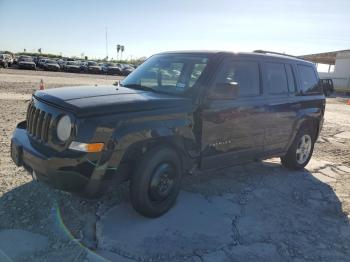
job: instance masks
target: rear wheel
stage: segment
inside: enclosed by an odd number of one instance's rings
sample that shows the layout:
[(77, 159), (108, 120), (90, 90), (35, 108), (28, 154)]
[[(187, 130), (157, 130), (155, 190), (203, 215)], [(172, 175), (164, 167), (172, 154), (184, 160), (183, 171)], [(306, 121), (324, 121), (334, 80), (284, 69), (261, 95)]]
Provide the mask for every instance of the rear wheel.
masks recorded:
[(281, 158), (282, 165), (288, 168), (296, 170), (304, 168), (308, 163), (311, 158), (313, 152), (314, 146), (314, 133), (311, 127), (307, 126), (302, 126), (295, 138), (294, 142), (290, 147), (286, 155)]
[(141, 159), (137, 168), (131, 177), (130, 186), (130, 199), (133, 206), (138, 213), (147, 217), (158, 217), (167, 212), (174, 204), (179, 193), (181, 182), (181, 161), (176, 151), (168, 147), (162, 146), (148, 150)]

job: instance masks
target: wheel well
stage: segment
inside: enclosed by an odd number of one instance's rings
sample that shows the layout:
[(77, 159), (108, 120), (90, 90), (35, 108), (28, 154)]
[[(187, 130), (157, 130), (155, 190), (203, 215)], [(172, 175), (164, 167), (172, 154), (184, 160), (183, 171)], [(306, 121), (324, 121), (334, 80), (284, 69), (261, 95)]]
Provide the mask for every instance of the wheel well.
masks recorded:
[(315, 140), (318, 138), (319, 132), (319, 126), (320, 120), (312, 118), (308, 118), (310, 119), (306, 119), (302, 124), (301, 127), (307, 126), (307, 127), (311, 128), (311, 129), (313, 132), (313, 136)]
[(189, 157), (185, 150), (184, 145), (183, 139), (180, 137), (162, 137), (160, 138), (147, 140), (135, 143), (128, 148), (125, 153), (123, 157), (121, 162), (127, 164), (130, 168), (131, 173), (134, 166), (136, 166), (140, 158), (145, 154), (152, 148), (162, 145), (166, 146), (173, 149), (178, 155), (181, 161), (182, 170), (188, 170), (191, 166)]

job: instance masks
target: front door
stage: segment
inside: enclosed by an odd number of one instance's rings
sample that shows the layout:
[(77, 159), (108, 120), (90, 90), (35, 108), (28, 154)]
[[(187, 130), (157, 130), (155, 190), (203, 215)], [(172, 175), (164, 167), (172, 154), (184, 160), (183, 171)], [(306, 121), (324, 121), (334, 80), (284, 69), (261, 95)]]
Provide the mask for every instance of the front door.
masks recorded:
[[(228, 166), (252, 160), (258, 155), (263, 152), (264, 140), (264, 119), (267, 112), (265, 106), (265, 102), (261, 92), (260, 81), (260, 65), (259, 61), (245, 60), (238, 60), (233, 58), (224, 61), (217, 77), (209, 92), (207, 100), (204, 104), (202, 110), (202, 132), (201, 143), (202, 155), (201, 168), (206, 169)], [(225, 88), (229, 82), (238, 87), (238, 94)]]

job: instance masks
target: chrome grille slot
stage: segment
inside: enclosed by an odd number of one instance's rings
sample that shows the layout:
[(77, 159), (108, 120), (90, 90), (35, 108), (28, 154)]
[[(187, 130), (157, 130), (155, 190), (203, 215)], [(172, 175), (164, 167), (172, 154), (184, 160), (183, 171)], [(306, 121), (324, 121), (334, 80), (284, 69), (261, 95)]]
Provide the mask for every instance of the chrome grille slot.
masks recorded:
[(51, 124), (52, 118), (52, 114), (39, 109), (35, 107), (36, 106), (32, 103), (31, 103), (28, 108), (27, 113), (27, 131), (29, 135), (36, 139), (40, 140), (44, 142), (48, 142), (49, 135), (49, 131)]
[(42, 126), (42, 139), (45, 143), (46, 142), (48, 141), (48, 137), (49, 129), (51, 121), (52, 115), (48, 113), (47, 112), (44, 118), (44, 122)]
[(28, 117), (27, 121), (28, 125), (27, 129), (29, 133), (31, 133), (32, 127), (32, 122), (34, 109), (34, 105), (33, 107), (32, 103), (28, 110)]
[(36, 135), (38, 139), (41, 139), (42, 131), (42, 126), (45, 114), (45, 112), (44, 111), (40, 111), (38, 118), (36, 130), (37, 130), (37, 134)]
[(35, 109), (33, 123), (33, 130), (32, 134), (34, 138), (35, 137), (37, 136), (37, 125), (40, 112), (40, 110), (39, 109)]

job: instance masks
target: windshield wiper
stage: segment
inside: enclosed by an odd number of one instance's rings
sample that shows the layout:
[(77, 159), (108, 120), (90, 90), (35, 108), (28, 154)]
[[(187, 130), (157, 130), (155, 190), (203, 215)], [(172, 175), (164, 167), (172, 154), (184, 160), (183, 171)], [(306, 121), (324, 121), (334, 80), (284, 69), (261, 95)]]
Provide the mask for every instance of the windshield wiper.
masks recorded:
[(149, 91), (156, 92), (158, 91), (150, 87), (145, 86), (138, 84), (126, 84), (124, 85), (120, 83), (120, 86), (129, 88), (139, 90)]

